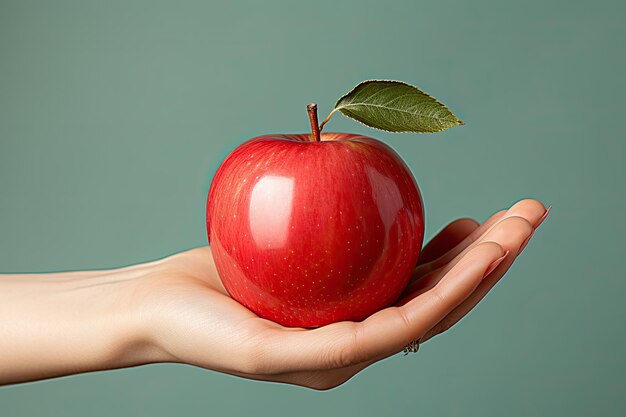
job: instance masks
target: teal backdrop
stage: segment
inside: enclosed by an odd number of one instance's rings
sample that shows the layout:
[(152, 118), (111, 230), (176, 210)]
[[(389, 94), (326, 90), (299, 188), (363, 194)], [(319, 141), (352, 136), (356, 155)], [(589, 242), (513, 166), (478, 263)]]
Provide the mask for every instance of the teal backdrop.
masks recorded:
[(576, 1), (381, 1), (12, 1), (0, 0), (0, 272), (33, 272), (116, 267), (158, 258), (205, 243), (204, 202), (213, 173), (226, 154), (249, 137), (272, 132), (301, 132), (309, 129), (304, 105), (316, 101), (325, 114), (339, 96), (365, 78), (399, 79), (415, 84), (447, 103), (468, 124), (436, 135), (394, 134), (375, 131), (336, 115), (328, 129), (373, 135), (392, 145), (410, 165), (422, 189), (427, 212), (427, 238), (455, 217), (470, 216), (481, 220), (524, 197), (540, 198), (554, 210), (510, 273), (475, 311), (453, 330), (423, 346), (418, 355), (392, 357), (369, 368), (344, 385), (328, 392), (250, 381), (187, 366), (168, 364), (84, 375), (0, 388), (0, 416), (16, 416), (364, 416), (626, 416), (626, 282), (623, 264), (626, 247), (626, 143), (624, 132), (626, 3), (620, 0)]

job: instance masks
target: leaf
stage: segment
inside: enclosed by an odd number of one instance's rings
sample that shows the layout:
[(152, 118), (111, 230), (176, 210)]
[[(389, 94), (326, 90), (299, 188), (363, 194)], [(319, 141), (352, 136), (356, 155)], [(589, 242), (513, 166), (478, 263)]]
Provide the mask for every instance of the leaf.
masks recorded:
[(459, 119), (443, 104), (428, 94), (413, 86), (399, 81), (377, 80), (369, 80), (361, 83), (339, 99), (335, 105), (333, 112), (338, 111), (370, 127), (392, 132), (407, 132), (430, 133), (445, 130), (456, 125), (465, 124)]

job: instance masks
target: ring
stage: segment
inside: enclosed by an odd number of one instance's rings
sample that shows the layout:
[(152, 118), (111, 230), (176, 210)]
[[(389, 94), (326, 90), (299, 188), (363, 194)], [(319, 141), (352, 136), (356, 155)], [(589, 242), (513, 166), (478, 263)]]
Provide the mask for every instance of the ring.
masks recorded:
[(406, 345), (403, 347), (404, 356), (408, 355), (410, 353), (416, 353), (419, 351), (420, 343), (420, 339), (415, 339), (410, 342)]

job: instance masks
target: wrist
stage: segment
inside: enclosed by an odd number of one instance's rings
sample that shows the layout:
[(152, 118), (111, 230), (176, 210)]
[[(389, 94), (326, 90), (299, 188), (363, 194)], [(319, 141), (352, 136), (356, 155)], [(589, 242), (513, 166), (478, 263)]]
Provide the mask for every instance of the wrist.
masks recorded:
[(149, 316), (143, 305), (143, 295), (153, 272), (154, 265), (147, 264), (115, 270), (37, 275), (16, 275), (0, 276), (0, 362), (0, 384), (26, 381), (76, 373), (127, 367), (162, 361), (166, 359), (150, 338)]
[(103, 340), (101, 358), (104, 369), (114, 369), (168, 361), (169, 357), (158, 345), (154, 336), (155, 316), (150, 303), (153, 282), (161, 273), (158, 262), (107, 271), (91, 285), (94, 291), (89, 298), (94, 299), (102, 297), (102, 311), (104, 315), (103, 319), (99, 317), (101, 313), (97, 308), (93, 310), (83, 326), (88, 326), (93, 323), (109, 336)]

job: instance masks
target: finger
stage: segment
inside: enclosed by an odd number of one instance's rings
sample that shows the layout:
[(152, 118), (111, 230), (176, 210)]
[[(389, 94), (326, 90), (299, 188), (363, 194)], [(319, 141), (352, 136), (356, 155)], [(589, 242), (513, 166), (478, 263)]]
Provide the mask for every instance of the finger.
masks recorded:
[[(386, 356), (382, 356), (342, 368), (311, 371), (296, 371), (267, 375), (254, 375), (238, 373), (232, 374), (252, 379), (297, 385), (318, 390), (326, 390), (339, 386), (364, 369)], [(423, 336), (420, 341), (422, 343), (447, 330), (460, 320), (479, 302), (507, 271), (514, 261), (516, 257), (508, 257), (481, 282), (473, 293)], [(443, 230), (437, 236), (447, 230), (458, 221), (454, 221)], [(513, 248), (515, 243), (509, 244), (505, 242), (505, 246)], [(522, 246), (518, 235), (517, 242), (518, 246)], [(475, 223), (470, 220), (468, 224)], [(462, 221), (466, 219), (458, 219)]]
[(445, 227), (426, 244), (422, 250), (419, 259), (419, 264), (430, 262), (438, 258), (460, 243), (472, 232), (479, 227), (479, 223), (472, 219), (466, 218), (461, 218), (452, 222)]
[[(512, 255), (499, 265), (483, 280), (472, 294), (438, 323), (435, 327), (426, 333), (422, 339), (423, 342), (433, 337), (446, 331), (455, 325), (473, 309), (487, 294), (506, 273), (515, 261), (518, 256)], [(521, 250), (523, 245), (532, 237), (532, 232), (526, 237), (519, 235), (514, 238), (514, 242), (507, 242), (500, 245), (510, 247), (510, 253), (514, 254)]]
[(535, 225), (539, 221), (546, 210), (543, 204), (537, 200), (529, 199), (524, 199), (514, 204), (510, 209), (501, 211), (497, 213), (470, 235), (465, 243), (469, 243), (464, 249), (462, 245), (458, 245), (448, 253), (438, 259), (432, 267), (438, 267), (450, 261), (473, 243), (480, 242), (481, 238), (501, 222), (511, 217), (520, 217), (527, 220), (531, 225)]
[(263, 343), (262, 355), (274, 368), (283, 367), (282, 371), (331, 369), (351, 366), (400, 351), (408, 342), (423, 335), (472, 293), (479, 284), (490, 265), (504, 254), (502, 247), (496, 243), (488, 242), (476, 247), (460, 262), (433, 288), (400, 307), (392, 307), (379, 311), (360, 323), (350, 322), (340, 322), (312, 330), (290, 331), (277, 331)]
[(421, 265), (415, 270), (411, 282), (450, 262), (464, 251), (472, 247), (472, 244), (480, 243), (480, 239), (501, 221), (509, 217), (521, 217), (527, 220), (531, 225), (535, 225), (540, 221), (546, 210), (543, 204), (536, 200), (530, 199), (526, 199), (518, 202), (509, 209), (498, 212), (482, 225), (474, 231), (458, 245), (442, 256), (435, 260)]
[(477, 241), (464, 250), (448, 263), (435, 270), (425, 275), (422, 279), (413, 282), (405, 289), (399, 305), (427, 290), (437, 283), (446, 273), (470, 251), (477, 245), (486, 242), (495, 242), (502, 246), (505, 251), (510, 251), (516, 254), (518, 249), (522, 243), (533, 232), (533, 228), (525, 218), (514, 216), (516, 217), (508, 217), (499, 222)]
[(426, 275), (431, 273), (449, 262), (475, 242), (483, 235), (506, 214), (506, 210), (503, 210), (491, 216), (488, 220), (473, 231), (460, 242), (447, 252), (432, 261), (421, 263), (421, 261), (412, 274), (411, 278), (407, 287), (419, 280), (420, 280)]
[(487, 294), (504, 275), (514, 262), (515, 258), (511, 256), (511, 259), (506, 260), (493, 271), (477, 288), (469, 297), (423, 336), (420, 342), (423, 343), (436, 336), (448, 330), (454, 326), (466, 316)]

